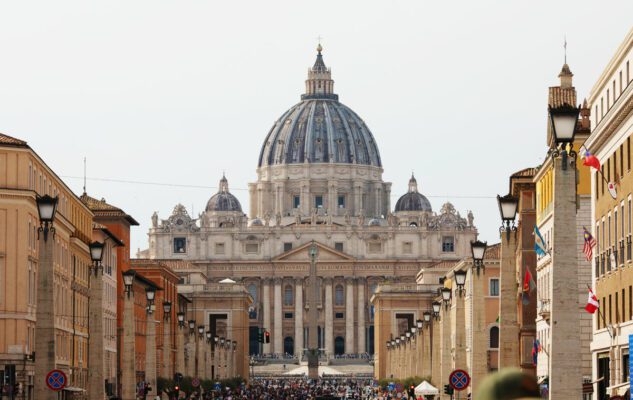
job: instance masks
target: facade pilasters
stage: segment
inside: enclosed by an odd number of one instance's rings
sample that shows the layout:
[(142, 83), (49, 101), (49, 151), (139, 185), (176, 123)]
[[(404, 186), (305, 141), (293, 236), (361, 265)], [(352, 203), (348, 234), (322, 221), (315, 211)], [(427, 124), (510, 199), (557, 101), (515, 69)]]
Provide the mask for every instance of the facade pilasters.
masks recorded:
[(325, 318), (325, 347), (328, 357), (332, 357), (334, 353), (333, 320), (333, 282), (332, 278), (324, 278), (325, 288), (325, 304), (324, 308)]
[[(271, 320), (270, 291), (270, 287), (271, 279), (265, 277), (262, 282), (263, 289), (262, 290), (262, 310), (263, 328), (269, 331), (272, 331)], [(263, 343), (263, 353), (267, 354), (271, 353), (271, 343)]]
[(89, 312), (90, 333), (88, 365), (88, 392), (90, 400), (103, 400), (105, 396), (104, 373), (104, 343), (103, 320), (103, 275), (98, 273), (90, 273), (90, 289)]
[(294, 351), (296, 356), (300, 357), (303, 351), (304, 347), (303, 336), (304, 326), (303, 309), (304, 311), (303, 294), (303, 278), (296, 278), (295, 281), (295, 329), (294, 339), (295, 347)]
[(136, 381), (135, 358), (136, 351), (135, 348), (135, 334), (134, 311), (134, 294), (132, 290), (131, 293), (124, 296), (123, 325), (122, 373), (121, 385), (122, 389), (122, 400), (136, 400)]
[(154, 320), (153, 314), (148, 314), (147, 318), (146, 337), (146, 351), (145, 374), (145, 381), (149, 383), (151, 389), (148, 393), (148, 397), (152, 398), (152, 397), (156, 396), (157, 391), (156, 350), (156, 324), (159, 322)]
[(346, 281), (346, 315), (345, 313), (346, 325), (345, 352), (347, 354), (351, 354), (355, 353), (354, 344), (354, 278), (347, 278)]
[(484, 287), (486, 279), (482, 270), (478, 276), (472, 267), (469, 272), (469, 276), (471, 285), (471, 303), (472, 307), (471, 318), (472, 322), (471, 333), (471, 338), (472, 342), (470, 345), (471, 353), (470, 368), (471, 382), (470, 389), (471, 393), (476, 393), (480, 383), (488, 372), (487, 359), (487, 350), (489, 346), (488, 337), (488, 330), (485, 324), (485, 313), (486, 315)]
[(46, 385), (45, 378), (49, 371), (55, 369), (55, 349), (54, 304), (53, 258), (54, 236), (50, 233), (47, 240), (41, 235), (39, 241), (39, 258), (37, 278), (38, 279), (37, 302), (35, 332), (35, 351), (37, 358), (35, 365), (34, 390), (36, 399), (49, 400), (53, 400), (57, 398), (57, 394), (49, 389)]
[(273, 347), (273, 352), (277, 354), (283, 354), (283, 336), (282, 313), (282, 278), (274, 278), (274, 325), (273, 338), (272, 338), (274, 346)]
[[(441, 356), (440, 363), (441, 377), (440, 381), (442, 385), (448, 383), (448, 377), (452, 370), (452, 365), (451, 352), (452, 348), (451, 337), (451, 312), (444, 304), (441, 311), (440, 336)], [(440, 392), (440, 398), (443, 400), (450, 400), (450, 396)]]
[(357, 349), (358, 353), (366, 353), (366, 337), (365, 314), (366, 310), (365, 299), (365, 293), (366, 287), (364, 278), (357, 278), (358, 302), (358, 324), (357, 322), (358, 331), (357, 338), (358, 336)]
[(516, 264), (515, 257), (517, 246), (516, 232), (510, 232), (508, 236), (505, 232), (501, 232), (501, 246), (500, 253), (501, 257), (500, 276), (499, 327), (500, 342), (499, 345), (499, 368), (513, 367), (517, 368), (520, 366), (519, 359), (519, 330), (517, 316), (517, 295)]

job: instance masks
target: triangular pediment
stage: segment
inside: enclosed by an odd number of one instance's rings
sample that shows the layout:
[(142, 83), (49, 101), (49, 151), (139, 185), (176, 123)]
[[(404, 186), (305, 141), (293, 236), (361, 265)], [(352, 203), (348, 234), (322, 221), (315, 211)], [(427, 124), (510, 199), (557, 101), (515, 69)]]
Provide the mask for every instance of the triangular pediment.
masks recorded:
[[(275, 261), (302, 261), (306, 262), (310, 261), (309, 252), (311, 241), (296, 248), (283, 253), (272, 259)], [(318, 249), (317, 261), (353, 261), (354, 258), (344, 253), (338, 251), (332, 248), (316, 242), (316, 245)]]

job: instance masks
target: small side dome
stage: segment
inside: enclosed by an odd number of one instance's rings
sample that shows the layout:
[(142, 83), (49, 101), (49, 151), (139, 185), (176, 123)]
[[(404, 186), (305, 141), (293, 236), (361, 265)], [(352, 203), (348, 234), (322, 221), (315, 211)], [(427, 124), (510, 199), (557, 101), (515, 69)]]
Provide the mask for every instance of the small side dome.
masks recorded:
[(261, 219), (257, 218), (255, 218), (250, 222), (249, 226), (254, 227), (264, 226), (264, 225)]
[(379, 220), (375, 218), (369, 221), (368, 226), (373, 227), (379, 226), (381, 225), (380, 220)]
[(409, 187), (408, 192), (399, 198), (395, 206), (395, 212), (410, 211), (420, 211), (431, 212), (432, 208), (430, 202), (425, 196), (418, 192), (417, 183), (416, 178), (412, 175), (409, 181)]
[(217, 193), (210, 198), (206, 206), (206, 212), (222, 212), (226, 211), (233, 212), (242, 212), (241, 205), (238, 199), (233, 195), (229, 192), (228, 185), (228, 181), (224, 175), (223, 176), (219, 183), (219, 189)]

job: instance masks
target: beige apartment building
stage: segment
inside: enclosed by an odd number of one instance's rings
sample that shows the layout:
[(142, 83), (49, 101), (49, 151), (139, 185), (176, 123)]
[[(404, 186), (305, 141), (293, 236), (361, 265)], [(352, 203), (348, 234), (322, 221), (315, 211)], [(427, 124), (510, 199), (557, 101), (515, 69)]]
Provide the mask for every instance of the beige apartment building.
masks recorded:
[(591, 110), (592, 132), (585, 145), (601, 162), (601, 173), (607, 181), (617, 182), (617, 195), (615, 199), (610, 196), (602, 177), (592, 169), (592, 179), (591, 218), (594, 236), (599, 244), (594, 248), (593, 277), (593, 287), (600, 304), (601, 314), (595, 312), (593, 320), (593, 336), (591, 344), (591, 360), (593, 367), (594, 399), (599, 400), (608, 395), (623, 395), (628, 398), (630, 391), (629, 371), (630, 363), (629, 341), (633, 331), (633, 266), (632, 262), (633, 178), (631, 171), (631, 136), (633, 132), (633, 45), (633, 29), (631, 29), (605, 68), (592, 89), (588, 99)]
[(33, 358), (36, 316), (38, 256), (39, 247), (38, 240), (39, 217), (36, 205), (36, 196), (48, 194), (59, 199), (54, 225), (56, 234), (48, 239), (54, 240), (53, 259), (54, 275), (50, 277), (54, 285), (55, 366), (65, 371), (69, 379), (69, 386), (80, 391), (87, 390), (88, 334), (88, 292), (90, 259), (88, 245), (92, 237), (92, 213), (25, 141), (0, 133), (0, 370), (8, 371), (19, 395), (26, 399), (33, 399), (34, 368)]

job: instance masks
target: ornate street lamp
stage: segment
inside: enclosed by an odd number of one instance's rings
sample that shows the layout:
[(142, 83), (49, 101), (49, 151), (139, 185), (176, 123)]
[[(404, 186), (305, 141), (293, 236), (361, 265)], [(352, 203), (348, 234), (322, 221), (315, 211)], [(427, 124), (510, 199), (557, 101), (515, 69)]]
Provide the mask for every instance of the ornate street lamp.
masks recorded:
[(506, 232), (507, 240), (509, 240), (511, 230), (512, 231), (516, 232), (515, 220), (517, 212), (518, 206), (518, 198), (511, 194), (502, 197), (497, 195), (498, 204), (502, 221), (502, 224), (500, 228), (500, 232)]
[(237, 343), (238, 342), (234, 341), (233, 340), (232, 345), (233, 352), (236, 352), (237, 344)]
[(220, 347), (224, 348), (225, 346), (225, 339), (224, 337), (220, 337)]
[(211, 341), (212, 335), (211, 331), (206, 331), (205, 336), (206, 334), (206, 339), (207, 343), (209, 343), (210, 345)]
[(409, 341), (411, 340), (411, 333), (410, 331), (406, 331), (405, 334), (406, 340)]
[(416, 321), (416, 326), (418, 330), (421, 330), (422, 329), (424, 324), (423, 325), (423, 320), (419, 319), (417, 320)]
[(483, 269), (485, 272), (485, 266), (483, 260), (484, 260), (485, 252), (487, 248), (487, 242), (483, 242), (478, 240), (474, 241), (471, 241), (471, 248), (473, 263), (476, 268), (477, 275), (478, 277), (480, 273), (480, 269)]
[(467, 274), (466, 270), (458, 270), (454, 272), (455, 280), (457, 287), (457, 291), (461, 298), (462, 297), (465, 290), (464, 289), (465, 282)]
[(562, 167), (563, 171), (567, 169), (567, 146), (569, 146), (569, 155), (573, 158), (577, 157), (573, 147), (573, 143), (576, 132), (578, 116), (581, 109), (568, 104), (564, 104), (555, 108), (549, 107), (550, 124), (552, 132), (553, 140), (550, 151), (552, 158), (555, 158), (561, 155), (563, 160)]
[(164, 301), (163, 304), (163, 312), (164, 318), (165, 320), (169, 320), (171, 315), (171, 309), (172, 305), (171, 302), (167, 301)]
[(400, 340), (402, 344), (404, 344), (406, 336), (403, 334), (400, 335)]
[(154, 301), (155, 297), (155, 292), (156, 294), (155, 288), (151, 287), (147, 287), (146, 290), (146, 295), (147, 303), (150, 305), (152, 305)]
[(185, 313), (183, 312), (179, 312), (178, 311), (177, 316), (178, 325), (180, 329), (184, 328), (185, 324)]
[(393, 348), (395, 347), (397, 343), (396, 344), (396, 340), (392, 339), (391, 340), (391, 347)]
[(89, 244), (89, 248), (92, 264), (91, 270), (93, 271), (95, 276), (97, 276), (98, 270), (102, 268), (101, 263), (103, 255), (104, 243), (96, 241)]
[(391, 343), (388, 339), (388, 341), (386, 341), (386, 346), (387, 350), (390, 350)]
[(444, 303), (445, 308), (448, 309), (448, 307), (450, 304), (452, 296), (452, 291), (450, 288), (444, 287), (445, 288), (441, 288), (441, 293), (442, 299)]
[(400, 338), (398, 337), (396, 337), (395, 342), (396, 342), (396, 346), (398, 346), (399, 348), (400, 344)]
[(433, 314), (436, 319), (439, 319), (441, 304), (442, 303), (438, 301), (434, 301), (432, 304)]
[(189, 320), (188, 322), (189, 334), (190, 336), (195, 334), (195, 320)]
[(124, 285), (125, 287), (125, 291), (129, 299), (132, 288), (134, 279), (136, 274), (135, 270), (130, 269), (122, 273)]
[(426, 326), (429, 327), (430, 325), (431, 316), (431, 312), (427, 311), (426, 310), (423, 314), (424, 320), (426, 322)]
[(48, 195), (42, 196), (36, 196), (36, 203), (40, 222), (40, 226), (38, 229), (38, 239), (39, 237), (39, 232), (43, 232), (44, 240), (46, 242), (48, 238), (48, 233), (49, 231), (55, 234), (55, 228), (52, 226), (56, 212), (56, 209), (58, 201), (58, 197), (52, 197)]
[(197, 329), (198, 329), (198, 334), (200, 339), (203, 339), (204, 337), (204, 327), (203, 325), (199, 325)]

